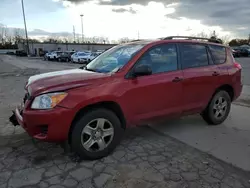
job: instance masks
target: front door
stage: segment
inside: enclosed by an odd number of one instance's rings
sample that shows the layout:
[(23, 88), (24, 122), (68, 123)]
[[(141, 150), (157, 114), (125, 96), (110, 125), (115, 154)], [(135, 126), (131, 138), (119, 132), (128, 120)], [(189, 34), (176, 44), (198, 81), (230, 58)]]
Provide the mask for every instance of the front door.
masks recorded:
[(176, 45), (174, 44), (162, 44), (153, 47), (146, 51), (137, 62), (134, 67), (143, 64), (147, 64), (151, 67), (152, 71), (152, 75), (143, 76), (134, 78), (128, 78), (125, 82), (124, 87), (126, 87), (126, 92), (124, 93), (123, 100), (124, 103), (128, 103), (126, 111), (129, 112), (130, 117), (135, 123), (146, 121), (157, 118), (161, 118), (167, 116), (177, 116), (181, 114), (182, 110), (182, 81), (183, 75), (182, 71), (178, 69), (178, 65)]

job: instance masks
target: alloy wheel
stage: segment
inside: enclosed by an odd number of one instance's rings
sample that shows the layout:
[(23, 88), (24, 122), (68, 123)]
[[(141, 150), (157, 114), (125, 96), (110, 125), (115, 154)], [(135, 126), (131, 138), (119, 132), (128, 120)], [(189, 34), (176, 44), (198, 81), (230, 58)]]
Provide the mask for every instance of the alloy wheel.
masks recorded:
[(114, 134), (114, 128), (110, 121), (106, 120), (108, 119), (100, 118), (98, 118), (93, 120), (86, 125), (82, 131), (81, 136), (81, 142), (83, 147), (88, 151), (92, 152), (96, 152), (104, 150), (112, 142)]
[(224, 117), (226, 113), (228, 106), (228, 104), (225, 98), (224, 97), (220, 97), (216, 100), (215, 101), (213, 108), (213, 112), (214, 116), (216, 119), (220, 119)]

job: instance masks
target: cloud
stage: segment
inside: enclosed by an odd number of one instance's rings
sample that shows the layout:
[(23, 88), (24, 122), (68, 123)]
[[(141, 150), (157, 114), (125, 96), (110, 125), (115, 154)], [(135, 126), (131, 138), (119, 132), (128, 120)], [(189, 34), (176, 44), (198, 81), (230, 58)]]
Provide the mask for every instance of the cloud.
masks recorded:
[[(171, 14), (167, 14), (166, 17), (174, 19), (186, 18), (196, 20), (200, 20), (202, 24), (210, 26), (218, 26), (224, 29), (224, 30), (231, 31), (238, 35), (247, 35), (249, 31), (246, 29), (237, 29), (240, 28), (248, 28), (250, 21), (250, 15), (249, 0), (238, 0), (237, 2), (234, 0), (111, 0), (107, 1), (100, 0), (99, 4), (104, 5), (126, 6), (134, 4), (145, 5), (152, 1), (162, 3), (167, 7), (174, 4), (175, 12)], [(123, 12), (122, 10), (119, 11)]]
[(178, 0), (112, 0), (108, 1), (100, 0), (99, 4), (104, 5), (109, 5), (124, 6), (134, 4), (143, 5), (147, 5), (148, 3), (153, 1), (154, 2), (158, 2), (166, 4), (169, 4), (173, 2), (175, 2)]
[(93, 0), (59, 0), (57, 1), (61, 1), (73, 3), (77, 4), (86, 2), (91, 1)]
[(120, 8), (112, 9), (113, 12), (119, 13), (123, 13), (128, 12), (132, 14), (136, 14), (137, 12), (138, 11), (134, 10), (131, 6), (130, 9)]
[(248, 30), (242, 30), (240, 31), (236, 28), (247, 28), (250, 22), (250, 10), (248, 5), (250, 0), (238, 0), (237, 3), (233, 0), (208, 0), (204, 1), (198, 0), (185, 0), (176, 5), (175, 12), (170, 16), (173, 18), (178, 18), (183, 17), (191, 19), (200, 20), (202, 24), (213, 26), (219, 26), (226, 30), (232, 31), (237, 34), (242, 35), (246, 35)]
[[(25, 0), (25, 8), (27, 19), (29, 25), (35, 25), (36, 28), (41, 26), (37, 26), (38, 20), (47, 20), (46, 22), (47, 28), (57, 30), (58, 28), (51, 26), (53, 24), (51, 18), (47, 19), (47, 16), (55, 15), (62, 19), (54, 19), (57, 24), (62, 20), (68, 18), (72, 20), (66, 12), (71, 10), (64, 7), (73, 6), (72, 11), (77, 10), (87, 12), (89, 11), (83, 8), (89, 5), (91, 7), (91, 11), (95, 12), (106, 11), (105, 15), (113, 12), (122, 13), (118, 16), (123, 17), (123, 13), (131, 13), (130, 15), (125, 14), (125, 20), (129, 19), (134, 16), (139, 20), (137, 21), (145, 20), (145, 15), (148, 14), (152, 16), (147, 17), (161, 22), (163, 26), (168, 25), (166, 27), (178, 27), (174, 25), (185, 18), (188, 21), (196, 21), (211, 28), (214, 26), (219, 26), (216, 28), (221, 28), (225, 31), (229, 31), (238, 36), (247, 36), (250, 31), (250, 15), (249, 0), (238, 0), (237, 2), (234, 0), (39, 0)], [(6, 25), (10, 24), (14, 26), (23, 24), (20, 0), (1, 0), (0, 11), (0, 18), (5, 18), (1, 22)], [(197, 27), (202, 27), (194, 24), (187, 25), (191, 28), (189, 29), (197, 30)], [(153, 3), (149, 2), (158, 2), (157, 6)], [(86, 3), (82, 7), (81, 3)], [(112, 22), (111, 19), (106, 22)], [(168, 10), (170, 7), (173, 11)], [(172, 25), (169, 25), (170, 21)]]
[[(24, 5), (25, 11), (27, 16), (35, 16), (40, 14), (44, 14), (50, 12), (54, 12), (59, 9), (62, 8), (64, 8), (62, 4), (58, 2), (55, 2), (51, 0), (33, 1), (35, 0), (26, 0), (24, 1)], [(1, 1), (0, 6), (0, 17), (6, 19), (15, 18), (15, 19), (22, 16), (22, 12), (21, 1), (19, 0), (11, 0), (13, 1), (5, 0), (0, 0)]]

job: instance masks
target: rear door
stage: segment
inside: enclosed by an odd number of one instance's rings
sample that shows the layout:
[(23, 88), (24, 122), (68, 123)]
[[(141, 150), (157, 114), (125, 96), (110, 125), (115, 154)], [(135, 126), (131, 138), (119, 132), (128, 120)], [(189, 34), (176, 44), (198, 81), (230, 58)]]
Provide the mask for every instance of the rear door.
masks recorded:
[[(123, 106), (127, 107), (126, 111), (128, 111), (133, 122), (139, 122), (151, 120), (157, 120), (154, 118), (162, 118), (166, 116), (177, 116), (181, 115), (182, 109), (182, 80), (183, 76), (182, 72), (179, 68), (178, 63), (178, 58), (176, 44), (162, 44), (153, 47), (146, 51), (137, 62), (134, 67), (143, 64), (148, 64), (152, 69), (152, 75), (138, 77), (136, 78), (128, 78), (123, 87), (127, 90), (123, 97)], [(129, 103), (129, 105), (125, 105), (125, 103)]]
[(181, 65), (182, 67), (184, 80), (183, 81), (183, 95), (184, 99), (183, 106), (183, 114), (190, 114), (198, 112), (205, 108), (212, 96), (215, 90), (219, 85), (218, 81), (219, 81), (220, 70), (217, 65), (214, 64), (211, 54), (208, 48), (205, 44), (185, 43), (181, 43), (179, 47), (181, 54)]

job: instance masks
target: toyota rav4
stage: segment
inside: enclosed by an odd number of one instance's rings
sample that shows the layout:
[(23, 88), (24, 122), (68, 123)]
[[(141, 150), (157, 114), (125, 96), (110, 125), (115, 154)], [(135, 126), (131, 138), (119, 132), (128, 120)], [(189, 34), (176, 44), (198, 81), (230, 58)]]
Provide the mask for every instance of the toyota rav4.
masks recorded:
[(106, 156), (118, 145), (126, 128), (172, 117), (194, 114), (200, 114), (209, 125), (220, 125), (227, 117), (230, 111), (231, 104), (242, 92), (241, 71), (241, 65), (237, 63), (232, 55), (230, 48), (218, 43), (200, 38), (188, 37), (169, 37), (152, 41), (147, 40), (137, 41), (116, 46), (103, 53), (86, 66), (76, 69), (47, 73), (33, 76), (28, 79), (25, 96), (21, 105), (15, 109), (10, 121), (15, 125), (21, 125), (31, 137), (44, 141), (53, 142), (68, 142), (72, 149), (83, 158), (96, 159)]

